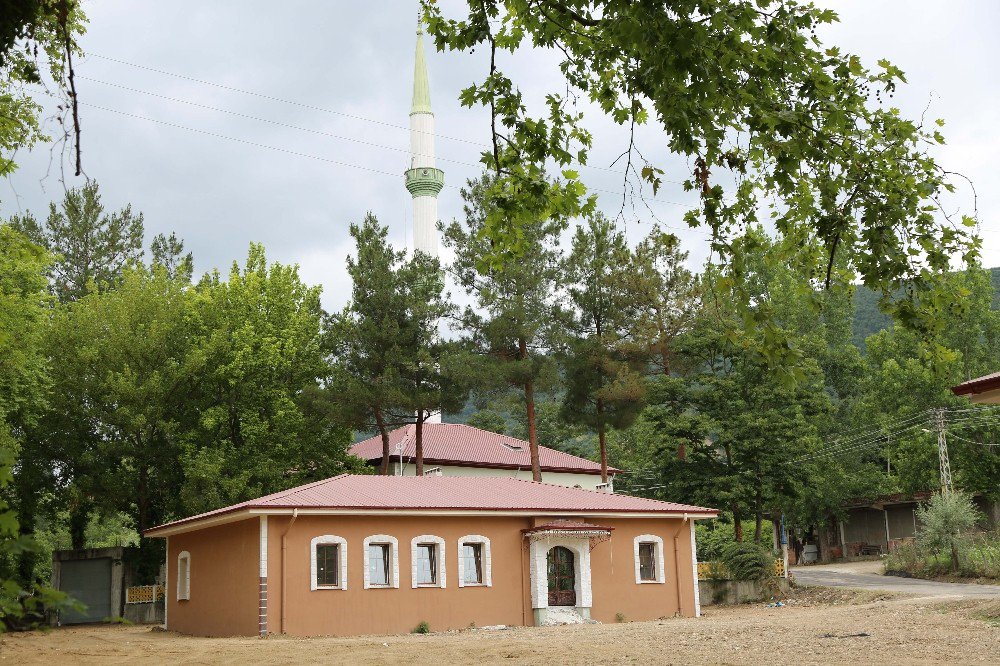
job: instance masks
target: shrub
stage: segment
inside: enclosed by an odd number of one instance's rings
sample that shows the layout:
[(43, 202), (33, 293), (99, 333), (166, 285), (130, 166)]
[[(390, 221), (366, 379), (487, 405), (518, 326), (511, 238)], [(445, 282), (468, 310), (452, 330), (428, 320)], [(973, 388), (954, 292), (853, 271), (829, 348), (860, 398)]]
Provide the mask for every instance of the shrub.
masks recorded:
[(731, 580), (756, 580), (761, 581), (771, 579), (775, 576), (774, 569), (774, 557), (771, 549), (760, 544), (750, 541), (738, 542), (734, 541), (723, 546), (721, 560), (728, 572)]
[(974, 528), (979, 516), (971, 496), (961, 491), (953, 491), (949, 493), (940, 493), (933, 496), (926, 505), (921, 506), (917, 511), (917, 518), (922, 525), (917, 537), (919, 545), (935, 555), (950, 553), (952, 571), (957, 572), (960, 566), (959, 554), (965, 542), (963, 534)]
[(421, 621), (412, 631), (411, 633), (416, 634), (426, 634), (430, 633), (430, 629), (429, 624), (425, 621)]

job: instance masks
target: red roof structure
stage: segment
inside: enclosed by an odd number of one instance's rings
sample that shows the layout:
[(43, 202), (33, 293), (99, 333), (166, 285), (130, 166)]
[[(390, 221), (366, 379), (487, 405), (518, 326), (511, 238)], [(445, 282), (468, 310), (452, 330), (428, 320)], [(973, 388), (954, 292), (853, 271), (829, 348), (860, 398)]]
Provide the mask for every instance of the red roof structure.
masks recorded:
[(435, 511), (595, 515), (608, 514), (688, 515), (693, 518), (712, 518), (719, 513), (714, 509), (597, 491), (502, 477), (377, 476), (344, 474), (162, 525), (146, 531), (145, 536), (162, 536), (180, 526), (218, 520), (226, 516), (275, 513), (286, 514), (296, 509), (311, 512), (412, 512)]
[[(425, 465), (443, 465), (505, 469), (531, 469), (529, 442), (462, 424), (438, 424), (424, 423), (423, 428), (423, 449)], [(562, 472), (600, 475), (600, 465), (592, 461), (543, 446), (539, 446), (540, 465), (543, 472)], [(410, 424), (390, 432), (390, 451), (394, 460), (400, 456), (411, 461), (415, 454), (415, 425)], [(380, 435), (355, 443), (348, 452), (371, 462), (382, 460), (382, 443)], [(623, 470), (609, 467), (609, 473), (619, 473)]]
[(1000, 389), (1000, 372), (996, 372), (988, 375), (969, 380), (953, 387), (952, 390), (955, 395), (967, 395), (971, 396), (989, 391)]

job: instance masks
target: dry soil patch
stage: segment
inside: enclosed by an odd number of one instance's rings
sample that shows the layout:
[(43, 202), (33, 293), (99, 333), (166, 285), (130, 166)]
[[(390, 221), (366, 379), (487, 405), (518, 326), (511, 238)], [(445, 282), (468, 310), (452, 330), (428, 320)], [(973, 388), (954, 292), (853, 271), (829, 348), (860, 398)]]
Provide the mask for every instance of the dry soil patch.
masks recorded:
[(521, 628), (497, 631), (473, 630), (426, 635), (304, 639), (274, 636), (265, 639), (237, 638), (210, 639), (188, 637), (143, 627), (91, 626), (0, 636), (0, 663), (125, 664), (162, 662), (184, 664), (266, 663), (271, 664), (332, 663), (370, 664), (506, 662), (511, 663), (593, 664), (628, 663), (650, 664), (849, 663), (935, 664), (950, 663), (996, 663), (1000, 650), (1000, 627), (981, 617), (995, 612), (991, 601), (968, 600), (951, 604), (936, 600), (860, 597), (839, 592), (799, 592), (786, 607), (772, 608), (761, 604), (707, 609), (703, 618), (675, 618), (649, 622), (541, 628)]

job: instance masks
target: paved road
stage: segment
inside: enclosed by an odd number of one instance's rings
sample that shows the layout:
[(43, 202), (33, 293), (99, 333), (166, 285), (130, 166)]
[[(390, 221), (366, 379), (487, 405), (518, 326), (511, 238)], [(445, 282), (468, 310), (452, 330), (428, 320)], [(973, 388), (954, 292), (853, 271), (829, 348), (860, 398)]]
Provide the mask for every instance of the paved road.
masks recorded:
[(797, 582), (804, 585), (856, 588), (874, 590), (883, 590), (924, 596), (947, 597), (1000, 598), (1000, 586), (941, 582), (881, 575), (881, 562), (857, 562), (840, 564), (800, 566), (790, 568)]

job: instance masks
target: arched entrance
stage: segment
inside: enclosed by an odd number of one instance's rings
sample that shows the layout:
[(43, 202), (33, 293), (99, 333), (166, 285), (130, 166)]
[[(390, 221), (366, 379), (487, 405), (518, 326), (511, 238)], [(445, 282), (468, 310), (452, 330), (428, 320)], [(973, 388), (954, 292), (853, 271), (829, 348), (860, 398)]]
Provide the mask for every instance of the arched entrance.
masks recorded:
[(555, 546), (547, 552), (548, 591), (548, 606), (576, 606), (575, 554), (568, 548), (561, 546)]

